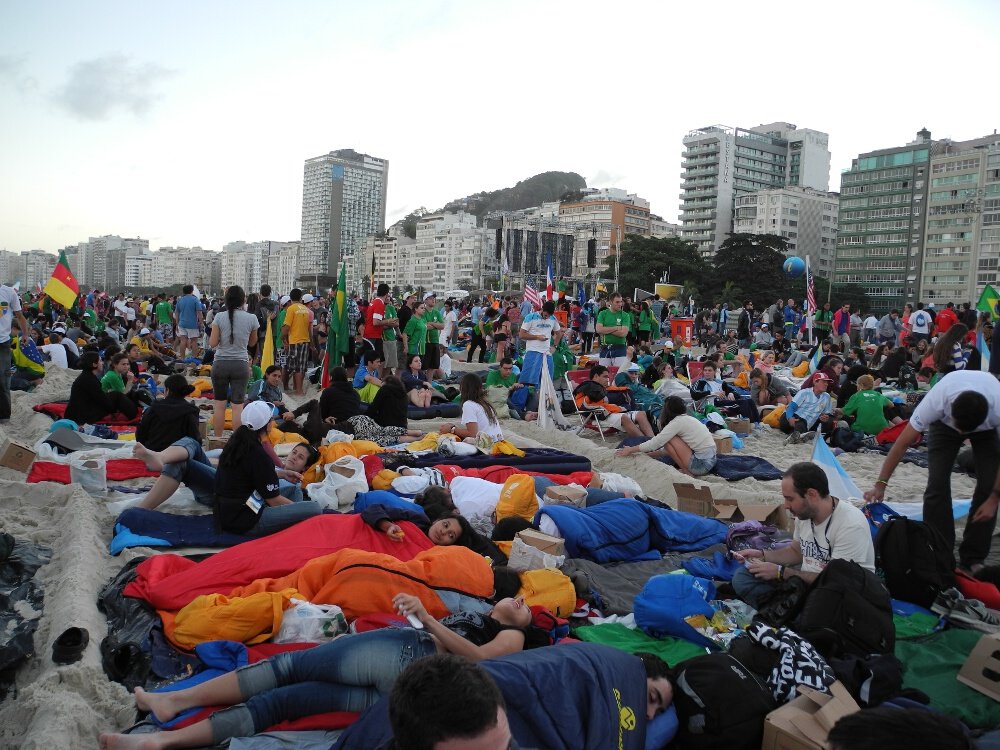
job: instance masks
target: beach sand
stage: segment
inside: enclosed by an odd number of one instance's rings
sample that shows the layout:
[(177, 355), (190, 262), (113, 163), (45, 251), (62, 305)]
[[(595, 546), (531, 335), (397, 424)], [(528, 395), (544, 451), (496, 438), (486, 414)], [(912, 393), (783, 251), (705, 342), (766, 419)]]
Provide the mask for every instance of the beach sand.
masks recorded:
[[(35, 639), (35, 654), (17, 671), (17, 688), (0, 706), (0, 749), (96, 748), (99, 731), (129, 727), (135, 718), (134, 706), (125, 688), (108, 680), (101, 667), (99, 645), (107, 631), (105, 616), (97, 610), (97, 592), (132, 558), (156, 553), (148, 548), (132, 549), (113, 559), (108, 552), (113, 520), (104, 499), (91, 497), (77, 485), (63, 486), (51, 483), (25, 485), (22, 473), (0, 466), (0, 504), (3, 529), (17, 538), (53, 548), (53, 559), (35, 574), (44, 587), (45, 601)], [(503, 427), (511, 439), (526, 446), (542, 445), (588, 456), (597, 471), (617, 473), (635, 478), (646, 496), (674, 503), (673, 482), (693, 481), (679, 472), (643, 455), (617, 458), (612, 451), (617, 439), (603, 444), (592, 431), (585, 437), (555, 430), (541, 431), (536, 424), (504, 420)], [(33, 393), (15, 393), (12, 421), (0, 433), (32, 445), (47, 433), (52, 420), (31, 410), (34, 404), (67, 398), (75, 371), (50, 370), (43, 385)], [(767, 429), (747, 437), (743, 453), (762, 456), (781, 469), (810, 456), (811, 445), (784, 445), (784, 436)], [(710, 486), (715, 497), (764, 500), (780, 504), (779, 482), (748, 480), (730, 483), (715, 476), (697, 480)], [(83, 626), (90, 631), (90, 644), (79, 663), (58, 667), (51, 662), (52, 642), (69, 626)], [(890, 485), (889, 496), (897, 500), (919, 500), (926, 480), (926, 470), (912, 465), (900, 465)], [(862, 490), (868, 489), (877, 476), (882, 456), (851, 454), (842, 461)], [(956, 473), (953, 480), (955, 498), (971, 497), (973, 479)], [(413, 424), (424, 430), (436, 428), (442, 420)], [(136, 485), (150, 485), (151, 479), (133, 481)], [(456, 371), (468, 369), (463, 363)]]

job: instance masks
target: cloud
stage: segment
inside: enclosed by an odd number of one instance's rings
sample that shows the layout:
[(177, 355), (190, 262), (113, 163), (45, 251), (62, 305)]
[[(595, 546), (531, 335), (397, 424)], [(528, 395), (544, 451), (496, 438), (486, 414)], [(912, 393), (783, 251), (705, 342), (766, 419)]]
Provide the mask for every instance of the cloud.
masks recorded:
[(21, 93), (29, 93), (37, 89), (38, 83), (36, 79), (24, 72), (26, 59), (7, 55), (0, 55), (0, 80), (12, 86)]
[(587, 182), (588, 186), (599, 187), (604, 187), (613, 186), (618, 182), (623, 179), (624, 175), (611, 173), (604, 169), (599, 169)]
[(79, 62), (70, 69), (68, 81), (54, 94), (55, 102), (79, 119), (95, 121), (108, 119), (116, 110), (123, 110), (139, 117), (145, 115), (162, 96), (155, 89), (162, 80), (172, 75), (172, 71), (152, 63), (133, 62), (129, 57), (122, 55), (109, 55)]

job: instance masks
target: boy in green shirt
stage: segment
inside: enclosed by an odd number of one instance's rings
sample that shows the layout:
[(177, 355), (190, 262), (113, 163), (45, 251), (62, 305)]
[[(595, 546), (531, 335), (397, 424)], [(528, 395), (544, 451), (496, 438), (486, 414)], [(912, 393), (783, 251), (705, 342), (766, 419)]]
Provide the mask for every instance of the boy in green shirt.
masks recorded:
[[(891, 400), (881, 393), (874, 390), (874, 378), (867, 374), (859, 377), (857, 381), (858, 390), (841, 409), (846, 416), (854, 416), (853, 429), (862, 431), (869, 435), (874, 435), (889, 426), (890, 422), (885, 415), (885, 409), (893, 405)], [(900, 417), (894, 417), (891, 424), (897, 424), (902, 421)]]
[(166, 296), (161, 294), (154, 308), (154, 314), (156, 318), (159, 332), (163, 338), (164, 342), (172, 340), (173, 336), (173, 308)]
[(596, 331), (601, 337), (601, 347), (599, 357), (599, 363), (607, 367), (623, 368), (627, 360), (627, 338), (632, 325), (631, 315), (623, 310), (623, 299), (620, 293), (614, 292), (609, 299), (609, 306), (599, 312), (596, 321)]

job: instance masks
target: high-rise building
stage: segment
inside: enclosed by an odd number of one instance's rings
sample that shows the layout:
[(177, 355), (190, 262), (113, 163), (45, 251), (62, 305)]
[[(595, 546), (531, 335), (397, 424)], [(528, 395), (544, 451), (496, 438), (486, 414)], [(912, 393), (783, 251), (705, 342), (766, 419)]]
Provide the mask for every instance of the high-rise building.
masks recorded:
[(190, 248), (161, 247), (153, 256), (151, 277), (153, 286), (164, 288), (193, 284), (206, 294), (221, 294), (222, 253), (196, 247)]
[[(256, 292), (263, 283), (272, 283), (268, 280), (273, 276), (283, 277), (290, 280), (287, 286), (273, 286), (275, 290), (281, 294), (287, 293), (293, 286), (297, 271), (297, 242), (258, 241), (254, 242), (234, 241), (223, 246), (221, 261), (221, 282), (223, 290), (232, 285), (239, 285), (248, 293)], [(283, 263), (287, 263), (294, 257), (291, 267), (286, 269), (277, 269), (277, 259), (280, 255)], [(283, 252), (288, 245), (295, 246), (295, 254)], [(271, 267), (275, 265), (273, 275)]]
[(307, 285), (322, 288), (336, 286), (341, 258), (352, 258), (362, 247), (367, 236), (384, 232), (389, 161), (348, 149), (342, 149), (304, 161), (301, 239), (297, 280), (300, 286)]
[(838, 194), (799, 187), (787, 187), (761, 190), (735, 199), (734, 233), (778, 235), (786, 239), (789, 254), (809, 259), (810, 269), (813, 273), (829, 278), (833, 275), (838, 227)]
[(919, 279), (924, 248), (925, 214), (928, 190), (928, 168), (934, 143), (928, 130), (919, 131), (915, 140), (903, 146), (863, 153), (853, 160), (851, 168), (842, 172), (841, 181), (835, 273), (835, 283), (859, 283), (868, 295), (876, 312), (883, 313), (918, 299)]
[(621, 195), (617, 199), (609, 197), (602, 200), (599, 194), (579, 201), (561, 203), (559, 209), (559, 221), (562, 227), (550, 231), (566, 232), (568, 226), (574, 235), (573, 277), (584, 279), (592, 269), (588, 268), (588, 241), (596, 242), (596, 269), (605, 269), (627, 234), (650, 236), (651, 230), (649, 202), (634, 195)]
[(16, 265), (16, 277), (14, 281), (21, 281), (22, 289), (34, 290), (39, 284), (43, 286), (47, 283), (55, 267), (58, 257), (54, 254), (36, 249), (21, 252)]
[(733, 229), (734, 204), (737, 198), (759, 190), (795, 186), (809, 187), (824, 192), (829, 189), (830, 152), (828, 135), (818, 131), (798, 128), (790, 123), (778, 122), (746, 129), (715, 125), (691, 131), (684, 138), (681, 210), (682, 238), (695, 243), (703, 255), (711, 257)]
[(957, 142), (945, 140), (936, 142), (931, 152), (926, 216), (925, 245), (920, 271), (919, 300), (940, 306), (949, 303), (971, 302), (974, 306), (986, 284), (1000, 285), (1000, 136), (994, 134), (972, 140)]

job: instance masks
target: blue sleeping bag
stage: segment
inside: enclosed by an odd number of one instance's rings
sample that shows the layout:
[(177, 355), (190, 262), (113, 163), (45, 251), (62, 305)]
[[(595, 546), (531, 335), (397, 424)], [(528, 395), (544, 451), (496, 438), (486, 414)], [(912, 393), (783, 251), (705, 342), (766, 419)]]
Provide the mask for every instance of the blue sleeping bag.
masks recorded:
[(688, 513), (655, 507), (633, 499), (616, 499), (583, 509), (560, 505), (548, 506), (540, 510), (534, 519), (536, 527), (542, 515), (547, 515), (555, 523), (564, 539), (568, 557), (588, 559), (600, 563), (656, 559), (668, 552), (686, 552), (702, 550), (712, 545), (725, 542), (727, 526), (720, 521)]
[[(631, 654), (599, 644), (577, 643), (516, 653), (480, 663), (496, 681), (504, 697), (507, 716), (513, 737), (521, 747), (551, 750), (644, 750), (647, 724), (646, 713), (647, 696), (645, 670), (640, 660)], [(388, 699), (383, 697), (341, 735), (333, 750), (370, 750), (389, 742), (392, 736), (388, 714)]]
[(111, 555), (117, 555), (125, 549), (138, 546), (161, 547), (198, 546), (203, 547), (230, 547), (251, 539), (252, 537), (217, 531), (213, 514), (184, 516), (139, 508), (129, 508), (122, 512), (115, 521), (114, 536), (110, 545)]

